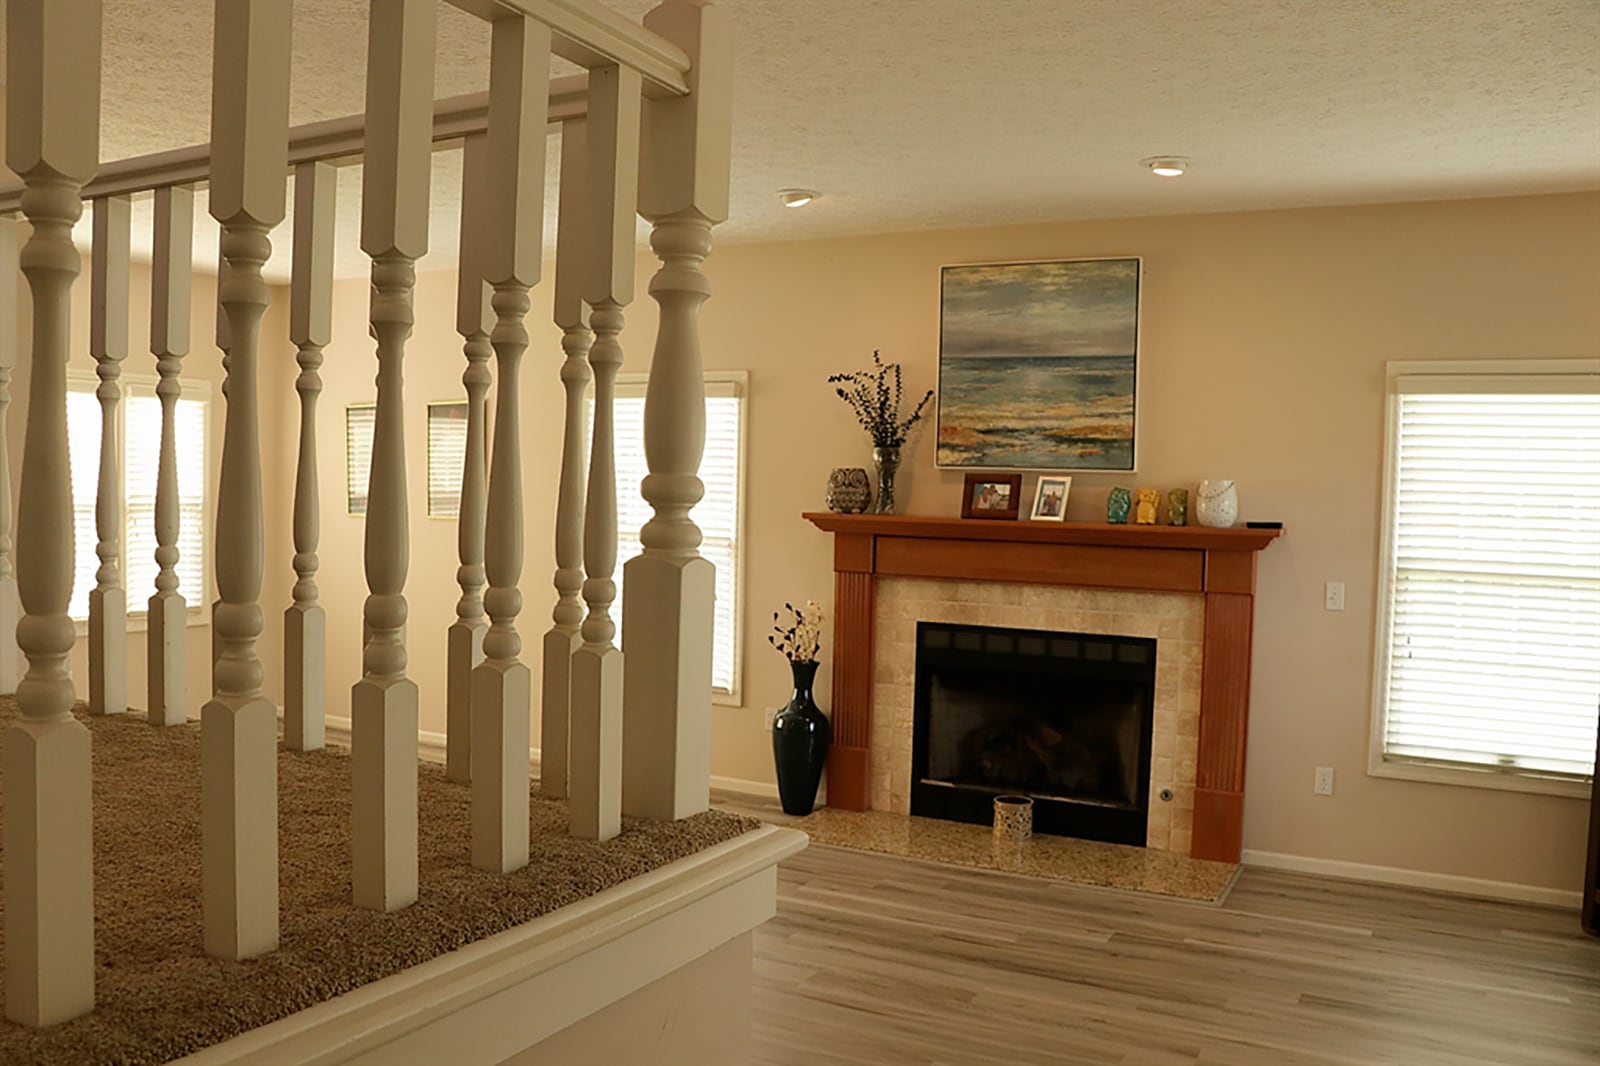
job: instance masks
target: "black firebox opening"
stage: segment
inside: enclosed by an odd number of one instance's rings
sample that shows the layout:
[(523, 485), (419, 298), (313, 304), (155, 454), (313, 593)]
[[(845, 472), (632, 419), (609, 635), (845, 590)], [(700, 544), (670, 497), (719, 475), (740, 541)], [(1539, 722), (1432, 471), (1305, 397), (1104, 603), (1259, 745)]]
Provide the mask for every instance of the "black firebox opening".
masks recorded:
[(1033, 796), (1035, 831), (1143, 846), (1146, 840), (1156, 641), (1146, 638), (1006, 629), (923, 622), (918, 625), (911, 798), (911, 814), (983, 824), (991, 822), (993, 798), (1003, 793)]

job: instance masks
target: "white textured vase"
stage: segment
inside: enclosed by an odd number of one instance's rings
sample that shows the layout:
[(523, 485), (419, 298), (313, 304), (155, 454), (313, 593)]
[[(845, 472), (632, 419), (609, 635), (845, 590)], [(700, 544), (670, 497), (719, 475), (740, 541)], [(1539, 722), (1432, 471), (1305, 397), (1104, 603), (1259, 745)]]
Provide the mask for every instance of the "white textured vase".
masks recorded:
[(1215, 528), (1229, 528), (1235, 524), (1238, 514), (1238, 500), (1234, 480), (1204, 480), (1199, 484), (1196, 495), (1195, 514), (1197, 522), (1203, 526)]

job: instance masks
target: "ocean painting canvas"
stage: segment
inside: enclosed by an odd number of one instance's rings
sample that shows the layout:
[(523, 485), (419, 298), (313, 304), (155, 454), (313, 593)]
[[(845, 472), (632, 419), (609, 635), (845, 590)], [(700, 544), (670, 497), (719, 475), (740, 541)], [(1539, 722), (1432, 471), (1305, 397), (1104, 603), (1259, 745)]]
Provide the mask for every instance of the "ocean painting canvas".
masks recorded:
[(1134, 471), (1140, 259), (1124, 258), (942, 267), (937, 465), (954, 468)]

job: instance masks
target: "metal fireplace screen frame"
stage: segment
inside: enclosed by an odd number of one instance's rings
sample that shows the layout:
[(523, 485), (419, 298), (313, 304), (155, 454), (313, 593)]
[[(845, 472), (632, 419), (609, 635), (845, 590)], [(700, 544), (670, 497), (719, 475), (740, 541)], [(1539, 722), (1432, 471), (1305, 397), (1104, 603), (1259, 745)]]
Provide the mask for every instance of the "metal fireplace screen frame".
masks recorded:
[[(912, 814), (987, 825), (992, 820), (994, 796), (1019, 792), (1034, 797), (1034, 825), (1037, 832), (1145, 846), (1147, 834), (1157, 641), (1151, 638), (987, 627), (947, 623), (919, 622), (917, 629), (916, 673), (910, 797)], [(1118, 797), (1077, 795), (1004, 783), (936, 778), (929, 773), (931, 765), (950, 761), (943, 752), (934, 753), (935, 742), (948, 743), (948, 737), (936, 738), (933, 715), (935, 679), (993, 677), (1014, 698), (1020, 690), (1058, 683), (1065, 694), (1075, 685), (1100, 695), (1112, 690), (1131, 701), (1138, 733), (1131, 769), (1133, 781), (1124, 772)], [(1062, 714), (1089, 715), (1093, 708), (1057, 706), (1048, 713), (1060, 724)]]

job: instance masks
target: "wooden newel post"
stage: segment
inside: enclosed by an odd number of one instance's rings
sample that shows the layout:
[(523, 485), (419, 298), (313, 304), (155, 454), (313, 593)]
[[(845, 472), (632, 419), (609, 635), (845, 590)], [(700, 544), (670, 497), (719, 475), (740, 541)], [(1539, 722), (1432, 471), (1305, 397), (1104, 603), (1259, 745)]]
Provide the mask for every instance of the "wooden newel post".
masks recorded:
[(585, 601), (589, 610), (581, 628), (583, 643), (573, 656), (569, 760), (570, 833), (581, 838), (606, 840), (620, 832), (624, 653), (613, 643), (616, 627), (610, 613), (617, 588), (613, 578), (617, 552), (617, 508), (614, 439), (614, 384), (623, 359), (620, 336), (634, 288), (634, 221), (637, 197), (641, 77), (631, 68), (613, 65), (590, 71), (587, 157), (590, 223), (584, 269), (594, 339), (589, 356), (594, 375), (594, 417), (584, 525)]
[(565, 357), (559, 372), (565, 394), (564, 430), (555, 525), (556, 570), (553, 581), (558, 597), (552, 613), (554, 624), (544, 637), (541, 725), (540, 788), (545, 795), (559, 798), (568, 796), (572, 656), (582, 644), (584, 493), (587, 463), (584, 402), (591, 375), (588, 358), (593, 339), (582, 294), (588, 204), (586, 199), (587, 125), (582, 119), (563, 123), (555, 286), (553, 305), (555, 323), (561, 330)]
[(708, 809), (709, 796), (715, 567), (698, 553), (702, 533), (689, 516), (704, 491), (698, 472), (705, 440), (705, 387), (698, 331), (698, 310), (711, 291), (700, 265), (711, 249), (711, 227), (727, 218), (731, 121), (732, 35), (729, 20), (719, 10), (673, 0), (647, 14), (644, 24), (685, 49), (692, 61), (689, 97), (652, 99), (645, 105), (639, 212), (653, 224), (651, 244), (662, 264), (648, 288), (661, 309), (645, 404), (645, 450), (649, 472), (640, 490), (655, 512), (641, 532), (642, 553), (625, 566), (624, 626), (626, 661), (624, 720), (623, 804), (626, 814), (662, 819), (682, 818)]
[(415, 260), (426, 253), (431, 149), (435, 0), (377, 0), (371, 6), (363, 193), (362, 248), (372, 259), (371, 322), (379, 364), (364, 553), (369, 594), (363, 614), (369, 633), (364, 652), (364, 674), (352, 692), (353, 856), (354, 900), (360, 906), (389, 912), (410, 905), (417, 897), (417, 685), (406, 676), (404, 587), (409, 559), (402, 360), (412, 330)]
[(159, 380), (156, 391), (163, 411), (154, 515), (157, 566), (156, 590), (147, 603), (147, 720), (156, 725), (180, 725), (188, 722), (187, 657), (187, 601), (178, 589), (180, 507), (176, 454), (177, 403), (181, 393), (179, 374), (190, 344), (193, 208), (193, 187), (181, 186), (156, 190), (151, 297), (151, 351), (156, 355)]
[(295, 385), (300, 401), (299, 451), (293, 501), (294, 584), (291, 605), (285, 610), (284, 707), (285, 746), (300, 751), (320, 750), (325, 744), (325, 680), (326, 612), (318, 601), (319, 484), (316, 427), (317, 400), (322, 389), (323, 350), (331, 339), (334, 232), (338, 172), (329, 164), (309, 161), (296, 167), (293, 254), (290, 302), (290, 340), (296, 345), (299, 371)]
[(484, 661), (473, 671), (471, 725), (471, 861), (475, 867), (507, 873), (527, 865), (529, 852), (529, 760), (531, 672), (520, 660), (521, 640), (515, 626), (522, 599), (518, 585), (523, 562), (523, 519), (518, 372), (528, 340), (524, 317), (530, 305), (529, 288), (539, 280), (542, 237), (542, 187), (545, 155), (550, 29), (530, 18), (511, 16), (493, 23), (488, 126), (488, 229), (483, 270), (493, 288), (492, 307), (497, 319), (490, 337), (496, 357), (498, 395), (488, 493), (485, 556), (488, 590), (483, 600), (491, 622), (483, 641)]
[(260, 272), (272, 249), (267, 233), (284, 217), (291, 23), (289, 5), (273, 0), (236, 0), (216, 6), (210, 210), (222, 227), (219, 299), (228, 317), (227, 406), (217, 506), (215, 569), (220, 598), (213, 621), (221, 651), (214, 665), (214, 696), (202, 709), (202, 877), (205, 949), (226, 960), (249, 958), (275, 949), (278, 943), (277, 722), (275, 707), (261, 693), (263, 671), (254, 646), (264, 624), (259, 603), (264, 555), (257, 380), (260, 323), (271, 294)]
[(483, 277), (483, 243), (487, 236), (488, 143), (485, 135), (473, 135), (464, 141), (458, 272), (457, 323), (467, 364), (462, 380), (468, 396), (468, 417), (458, 517), (459, 588), (456, 618), (447, 631), (447, 778), (464, 782), (470, 780), (472, 673), (483, 660), (483, 640), (487, 625), (483, 601), (485, 534), (487, 511), (487, 455), (486, 442), (487, 394), (493, 378), (488, 365), (494, 351), (489, 339), (494, 321), (490, 290)]
[(101, 17), (97, 0), (11, 0), (7, 12), (6, 162), (25, 184), (20, 205), (33, 230), (19, 257), (31, 291), (33, 310), (29, 399), (18, 507), (17, 568), (22, 614), (16, 636), (29, 665), (16, 693), (21, 716), (4, 730), (4, 854), (5, 1012), (8, 1019), (32, 1026), (50, 1025), (87, 1013), (95, 1005), (90, 736), (70, 713), (76, 697), (67, 662), (75, 629), (68, 613), (74, 575), (73, 505), (67, 436), (66, 369), (70, 348), (72, 286), (81, 268), (70, 232), (81, 213), (80, 188), (97, 170)]
[(124, 476), (121, 445), (122, 413), (121, 365), (129, 348), (129, 288), (131, 203), (126, 196), (110, 196), (94, 201), (91, 261), (91, 302), (90, 351), (96, 362), (102, 418), (96, 500), (97, 557), (96, 587), (89, 592), (89, 709), (91, 714), (121, 714), (127, 710), (126, 677), (126, 600), (122, 562), (124, 526)]

